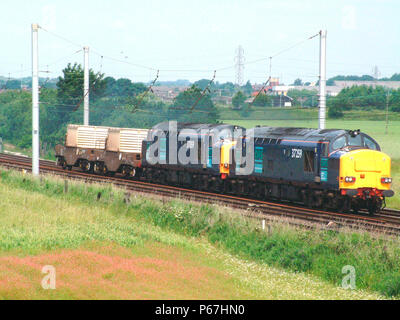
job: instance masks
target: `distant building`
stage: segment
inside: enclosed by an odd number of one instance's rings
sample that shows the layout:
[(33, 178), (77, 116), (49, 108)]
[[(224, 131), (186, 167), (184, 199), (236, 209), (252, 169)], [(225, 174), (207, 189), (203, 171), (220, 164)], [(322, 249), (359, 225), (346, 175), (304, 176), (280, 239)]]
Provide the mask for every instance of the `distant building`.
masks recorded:
[(273, 106), (276, 107), (291, 107), (292, 105), (293, 99), (290, 97), (286, 95), (282, 94), (277, 94), (279, 95), (273, 95)]
[[(390, 89), (400, 89), (400, 81), (347, 81), (342, 81), (336, 80), (332, 86), (326, 86), (327, 96), (337, 96), (343, 89), (352, 87), (353, 86), (369, 86), (373, 87), (380, 86)], [(320, 86), (315, 86), (309, 85), (311, 86), (290, 86), (290, 89), (303, 90), (314, 91), (318, 92)]]
[(217, 96), (213, 98), (212, 97), (212, 101), (215, 103), (224, 104), (224, 105), (228, 105), (232, 104), (232, 97), (230, 96)]
[(181, 92), (185, 91), (188, 87), (181, 86), (177, 87), (163, 86), (156, 86), (152, 88), (154, 95), (164, 101), (169, 102), (173, 101)]
[(341, 90), (341, 89), (348, 88), (354, 86), (371, 86), (373, 87), (380, 86), (391, 89), (399, 89), (400, 87), (400, 81), (342, 81), (336, 80), (338, 81), (334, 81), (334, 86)]

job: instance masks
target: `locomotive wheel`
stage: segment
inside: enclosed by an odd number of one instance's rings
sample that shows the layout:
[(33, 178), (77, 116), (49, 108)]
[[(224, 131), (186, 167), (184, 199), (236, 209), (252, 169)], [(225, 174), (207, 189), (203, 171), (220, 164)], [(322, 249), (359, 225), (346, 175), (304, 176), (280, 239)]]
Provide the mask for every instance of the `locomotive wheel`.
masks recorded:
[(351, 203), (350, 199), (346, 198), (343, 198), (339, 203), (339, 212), (344, 213), (349, 213), (351, 208)]
[(367, 205), (368, 211), (371, 216), (377, 213), (379, 213), (382, 207), (382, 200), (379, 198), (370, 198), (372, 199), (368, 199)]
[(323, 196), (321, 204), (321, 209), (324, 211), (328, 211), (330, 206), (329, 205), (329, 198), (328, 200), (325, 196), (324, 198)]
[(122, 175), (128, 178), (130, 177), (134, 177), (136, 174), (136, 170), (134, 168), (128, 167), (124, 167), (122, 170)]
[(353, 200), (351, 206), (352, 212), (353, 214), (357, 214), (359, 213), (360, 205), (358, 201), (357, 200)]
[(369, 215), (373, 216), (376, 212), (376, 206), (374, 201), (372, 200), (374, 199), (368, 199), (368, 204), (367, 204)]
[(313, 208), (313, 200), (312, 193), (310, 191), (304, 190), (302, 192), (302, 200), (304, 205), (309, 208)]

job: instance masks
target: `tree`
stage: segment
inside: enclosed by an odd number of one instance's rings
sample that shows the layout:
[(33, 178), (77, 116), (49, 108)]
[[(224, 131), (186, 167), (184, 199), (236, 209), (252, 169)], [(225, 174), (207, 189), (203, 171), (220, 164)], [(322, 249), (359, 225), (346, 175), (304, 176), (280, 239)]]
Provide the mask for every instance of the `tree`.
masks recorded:
[(333, 105), (328, 108), (328, 116), (329, 118), (333, 118), (337, 119), (338, 118), (342, 118), (343, 116), (343, 112), (339, 105)]
[(303, 84), (302, 80), (298, 78), (294, 81), (294, 85), (297, 86), (302, 86)]
[(253, 102), (253, 105), (256, 106), (266, 107), (267, 106), (271, 106), (272, 102), (272, 98), (269, 96), (263, 93), (258, 95)]
[(396, 89), (398, 90), (392, 90), (391, 94), (390, 92), (389, 104), (391, 108), (391, 111), (396, 112), (400, 112), (400, 89)]
[(131, 97), (136, 96), (141, 93), (146, 91), (147, 87), (142, 83), (134, 83), (129, 79), (122, 78), (117, 80), (112, 77), (108, 77), (104, 79), (106, 86), (105, 84), (106, 89), (105, 92), (106, 96), (113, 97)]
[(232, 103), (235, 108), (236, 109), (240, 109), (243, 105), (246, 99), (246, 96), (240, 91), (238, 91), (235, 95), (232, 100)]
[[(193, 84), (197, 87), (202, 90), (204, 90), (209, 84), (211, 80), (207, 79), (202, 79), (197, 81)], [(216, 86), (215, 85), (213, 82), (210, 87), (212, 88)]]
[(305, 106), (309, 107), (309, 106), (313, 107), (317, 105), (318, 99), (316, 90), (310, 90), (304, 89), (300, 90), (296, 89), (292, 89), (288, 91), (287, 95), (293, 99), (292, 104), (294, 106)]
[(247, 81), (246, 85), (242, 87), (243, 90), (246, 95), (251, 95), (253, 91), (253, 88), (250, 81)]
[(226, 96), (230, 96), (234, 94), (235, 90), (235, 84), (231, 83), (233, 82), (228, 82), (221, 84), (217, 81), (214, 88), (216, 90), (221, 90), (222, 94), (222, 95)]
[[(57, 96), (59, 101), (64, 104), (71, 105), (77, 105), (83, 100), (84, 90), (83, 86), (84, 84), (84, 70), (80, 64), (75, 63), (74, 65), (69, 64), (63, 71), (63, 76), (58, 78), (57, 87), (58, 91)], [(94, 73), (94, 71), (90, 69), (89, 76), (90, 100), (94, 101), (98, 98), (102, 97), (105, 93), (106, 83), (103, 78), (105, 74), (98, 73)]]
[(5, 85), (5, 89), (15, 90), (17, 89), (21, 89), (21, 81), (19, 80), (9, 80), (11, 81), (7, 81)]
[(334, 85), (334, 81), (374, 81), (377, 80), (373, 77), (369, 75), (364, 75), (360, 76), (352, 75), (346, 76), (342, 75), (338, 75), (336, 76), (331, 78), (327, 80), (327, 85)]
[(214, 123), (216, 123), (218, 118), (218, 112), (213, 102), (212, 102), (209, 92), (202, 96), (202, 91), (194, 85), (186, 90), (180, 93), (175, 99), (173, 103), (168, 110), (168, 120), (174, 120), (184, 122)]
[(400, 81), (400, 73), (396, 73), (392, 75), (390, 79), (392, 81)]
[(32, 117), (31, 107), (32, 105), (30, 92), (18, 91), (11, 91), (0, 94), (0, 120), (2, 120), (0, 127), (0, 136), (11, 143), (23, 148), (31, 147), (32, 139), (32, 133), (31, 129)]

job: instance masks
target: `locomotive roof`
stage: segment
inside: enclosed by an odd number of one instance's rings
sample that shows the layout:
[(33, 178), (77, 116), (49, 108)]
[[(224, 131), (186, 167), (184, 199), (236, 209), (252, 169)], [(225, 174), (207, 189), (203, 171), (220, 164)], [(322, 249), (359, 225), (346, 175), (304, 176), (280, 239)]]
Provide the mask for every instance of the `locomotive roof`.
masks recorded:
[[(280, 139), (289, 139), (307, 141), (331, 141), (344, 134), (348, 134), (352, 131), (341, 129), (321, 129), (303, 128), (281, 127), (274, 127), (258, 126), (254, 128), (255, 138)], [(225, 129), (231, 130), (236, 129), (245, 129), (239, 126), (228, 124), (221, 124), (193, 123), (177, 122), (177, 128), (178, 132), (184, 129), (193, 129), (199, 133), (203, 130), (212, 130), (221, 131)], [(154, 126), (151, 130), (161, 130), (168, 133), (169, 127), (169, 122), (163, 122)]]
[(311, 141), (332, 140), (337, 137), (341, 135), (350, 132), (342, 129), (319, 129), (301, 128), (279, 127), (254, 127), (255, 137), (258, 137), (274, 139), (295, 139), (307, 141)]
[[(191, 123), (177, 122), (177, 130), (179, 131), (183, 129), (192, 129), (198, 132), (202, 130), (217, 130), (230, 129), (241, 128), (241, 127), (233, 125), (227, 124), (209, 124), (195, 123)], [(162, 122), (152, 127), (152, 130), (161, 130), (167, 132), (169, 129), (169, 122)]]

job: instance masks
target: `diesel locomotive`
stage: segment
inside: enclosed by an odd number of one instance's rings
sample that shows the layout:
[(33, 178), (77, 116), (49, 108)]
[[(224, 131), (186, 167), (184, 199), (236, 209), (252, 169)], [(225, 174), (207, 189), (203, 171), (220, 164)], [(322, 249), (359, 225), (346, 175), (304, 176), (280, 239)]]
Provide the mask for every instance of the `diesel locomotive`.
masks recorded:
[[(97, 150), (78, 143), (56, 147), (56, 154), (59, 165), (69, 169), (73, 166), (103, 174), (113, 174), (118, 172), (126, 176), (153, 182), (267, 200), (286, 201), (303, 204), (309, 207), (347, 212), (365, 209), (371, 214), (378, 213), (385, 205), (385, 198), (395, 195), (391, 188), (391, 158), (382, 152), (380, 146), (373, 138), (359, 130), (288, 128), (264, 127), (259, 126), (248, 131), (235, 125), (179, 123), (172, 129), (169, 122), (163, 122), (146, 131), (139, 131), (141, 136), (126, 138), (134, 140), (135, 149), (120, 149), (121, 144), (108, 142), (119, 140), (111, 135), (113, 131), (136, 130), (140, 129), (122, 129), (108, 128), (108, 132), (97, 145)], [(91, 147), (96, 146), (96, 141), (92, 142)]]

